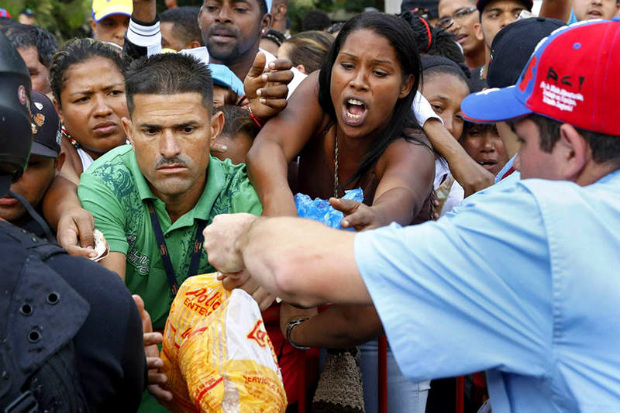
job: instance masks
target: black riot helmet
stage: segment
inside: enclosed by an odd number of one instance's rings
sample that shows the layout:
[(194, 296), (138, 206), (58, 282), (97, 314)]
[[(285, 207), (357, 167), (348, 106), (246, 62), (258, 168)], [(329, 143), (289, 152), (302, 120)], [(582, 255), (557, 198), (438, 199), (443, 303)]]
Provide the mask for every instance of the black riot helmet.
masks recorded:
[(9, 41), (5, 35), (0, 32), (0, 198), (8, 192), (11, 183), (17, 180), (22, 175), (27, 163), (32, 142), (32, 130), (30, 114), (30, 99), (31, 83), (27, 67), (19, 54)]

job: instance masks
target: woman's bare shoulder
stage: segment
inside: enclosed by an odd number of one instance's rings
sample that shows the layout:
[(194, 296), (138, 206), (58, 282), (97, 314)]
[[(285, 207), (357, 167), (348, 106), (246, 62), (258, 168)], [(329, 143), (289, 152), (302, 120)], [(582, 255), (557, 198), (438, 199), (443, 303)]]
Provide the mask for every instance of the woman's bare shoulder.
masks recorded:
[(307, 141), (323, 134), (329, 126), (330, 119), (329, 115), (324, 112), (319, 102), (319, 86), (318, 71), (309, 75), (297, 88), (289, 100), (285, 109), (279, 114), (268, 122), (259, 134), (259, 140), (266, 139), (289, 144), (292, 142), (298, 142), (303, 146)]
[(391, 142), (377, 162), (376, 172), (380, 175), (389, 167), (400, 167), (404, 166), (408, 169), (411, 167), (412, 163), (418, 165), (418, 167), (423, 168), (427, 166), (434, 165), (434, 152), (430, 143), (424, 132), (418, 129), (412, 128), (404, 130), (402, 136)]

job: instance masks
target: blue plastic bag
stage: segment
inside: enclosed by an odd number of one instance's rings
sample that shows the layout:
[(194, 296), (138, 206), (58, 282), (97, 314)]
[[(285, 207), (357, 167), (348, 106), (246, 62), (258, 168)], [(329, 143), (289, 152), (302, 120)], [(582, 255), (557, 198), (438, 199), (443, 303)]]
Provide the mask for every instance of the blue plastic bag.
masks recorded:
[[(331, 206), (328, 200), (317, 198), (313, 200), (307, 195), (299, 193), (294, 196), (294, 198), (299, 217), (315, 220), (335, 229), (343, 229), (340, 224), (345, 215), (342, 212), (335, 209)], [(363, 202), (363, 192), (361, 188), (351, 190), (347, 190), (341, 199), (353, 200), (359, 202)], [(353, 231), (353, 228), (346, 229)]]

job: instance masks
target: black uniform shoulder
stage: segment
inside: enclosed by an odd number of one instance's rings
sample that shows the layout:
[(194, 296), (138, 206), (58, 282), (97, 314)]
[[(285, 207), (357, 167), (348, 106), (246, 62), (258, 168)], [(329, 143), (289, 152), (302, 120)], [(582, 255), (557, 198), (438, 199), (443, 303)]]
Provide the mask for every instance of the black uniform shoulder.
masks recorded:
[(91, 305), (91, 311), (83, 327), (75, 338), (76, 350), (78, 354), (78, 368), (87, 398), (102, 400), (99, 411), (135, 412), (140, 402), (141, 396), (146, 384), (146, 365), (142, 337), (142, 324), (137, 308), (129, 292), (120, 277), (99, 264), (82, 257), (73, 257), (60, 253), (50, 258), (47, 263), (62, 275), (67, 282)]
[[(91, 411), (136, 412), (146, 383), (146, 365), (142, 337), (142, 326), (140, 316), (131, 295), (118, 275), (85, 258), (68, 256), (63, 249), (6, 222), (0, 222), (0, 258), (6, 271), (15, 268), (17, 272), (28, 262), (39, 262), (36, 274), (53, 273), (62, 278), (72, 294), (77, 293), (79, 299), (87, 303), (87, 315), (77, 333), (72, 333), (77, 368), (80, 384)], [(8, 289), (13, 290), (19, 281), (15, 281)], [(3, 277), (17, 280), (21, 277)]]

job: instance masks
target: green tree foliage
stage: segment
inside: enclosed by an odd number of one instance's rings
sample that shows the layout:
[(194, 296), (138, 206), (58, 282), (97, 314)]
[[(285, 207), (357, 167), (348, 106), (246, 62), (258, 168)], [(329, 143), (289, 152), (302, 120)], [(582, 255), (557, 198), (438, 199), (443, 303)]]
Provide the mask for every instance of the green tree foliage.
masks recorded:
[[(345, 15), (351, 16), (355, 14), (360, 13), (367, 7), (374, 7), (380, 10), (384, 10), (384, 0), (289, 0), (287, 15), (291, 23), (291, 32), (296, 33), (301, 30), (303, 18), (308, 11), (317, 9), (325, 11), (330, 17), (334, 15), (336, 11), (342, 10), (346, 11)], [(342, 12), (337, 14), (341, 16)]]
[(301, 30), (303, 18), (308, 11), (318, 8), (314, 0), (289, 0), (287, 14), (291, 27), (291, 33), (297, 33)]
[[(29, 8), (34, 11), (37, 25), (41, 26), (55, 35), (61, 44), (72, 38), (89, 36), (91, 32), (89, 21), (91, 14), (92, 0), (0, 0), (0, 7), (7, 9), (13, 18), (17, 19), (20, 11), (25, 8)], [(178, 6), (201, 6), (204, 0), (177, 0)], [(166, 8), (163, 0), (157, 0), (158, 11), (161, 12)]]
[(34, 11), (37, 25), (41, 26), (55, 35), (58, 39), (60, 43), (75, 37), (84, 37), (89, 35), (90, 31), (88, 20), (90, 16), (92, 0), (2, 0), (2, 7), (7, 9), (16, 20), (20, 11), (25, 8), (29, 8)]

